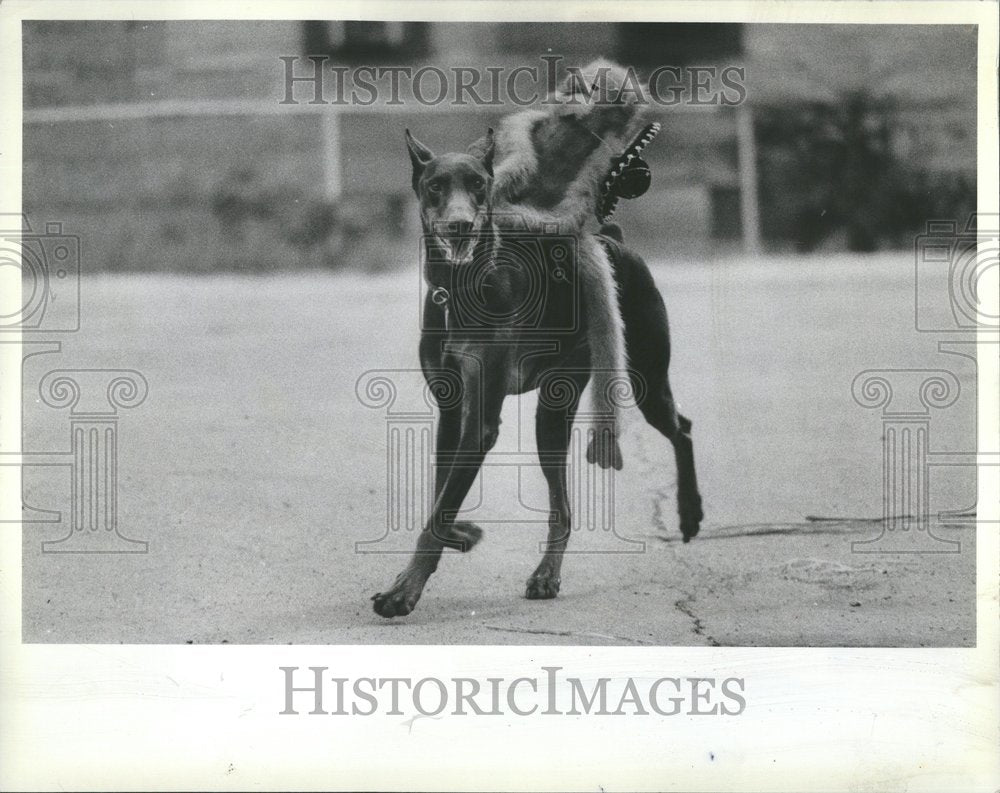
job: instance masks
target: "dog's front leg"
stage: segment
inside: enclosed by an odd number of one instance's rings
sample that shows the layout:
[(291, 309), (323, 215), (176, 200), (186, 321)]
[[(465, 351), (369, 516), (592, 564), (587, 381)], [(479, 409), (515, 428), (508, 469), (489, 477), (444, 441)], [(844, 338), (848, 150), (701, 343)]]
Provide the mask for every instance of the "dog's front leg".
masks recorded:
[(548, 394), (544, 388), (540, 392), (536, 420), (536, 440), (540, 465), (549, 487), (549, 532), (543, 558), (535, 571), (528, 580), (525, 595), (529, 599), (544, 599), (557, 597), (560, 586), (561, 565), (571, 531), (571, 514), (567, 476), (567, 454), (571, 440), (573, 424), (580, 398), (589, 378), (589, 373), (567, 375), (573, 381), (567, 384), (564, 378), (557, 381), (568, 395), (568, 399)]
[(499, 367), (473, 366), (463, 367), (464, 395), (457, 448), (438, 457), (438, 463), (447, 468), (446, 472), (436, 472), (439, 487), (429, 520), (418, 538), (416, 549), (409, 563), (388, 591), (374, 595), (374, 611), (384, 617), (402, 616), (411, 612), (419, 599), (427, 580), (437, 567), (443, 548), (450, 547), (462, 551), (469, 551), (481, 537), (481, 529), (470, 522), (456, 522), (455, 518), (481, 467), (486, 454), (496, 442), (504, 393), (499, 383), (484, 387), (481, 372), (495, 371)]
[(461, 439), (462, 421), (462, 405), (449, 405), (440, 407), (435, 446), (434, 479), (434, 501), (436, 502), (441, 493), (458, 451)]

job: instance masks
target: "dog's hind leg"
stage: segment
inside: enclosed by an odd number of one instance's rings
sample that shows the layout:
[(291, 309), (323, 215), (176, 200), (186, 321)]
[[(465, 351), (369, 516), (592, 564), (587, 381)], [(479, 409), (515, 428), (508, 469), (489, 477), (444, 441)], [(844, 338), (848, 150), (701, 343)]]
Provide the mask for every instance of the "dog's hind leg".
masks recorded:
[(536, 415), (536, 439), (540, 465), (549, 487), (549, 529), (544, 556), (538, 567), (527, 581), (525, 596), (529, 599), (555, 598), (559, 590), (561, 565), (571, 531), (571, 510), (569, 500), (567, 476), (567, 453), (571, 438), (572, 428), (580, 397), (589, 379), (589, 373), (579, 374), (560, 376), (549, 381), (551, 388), (541, 387)]
[(677, 497), (681, 531), (685, 544), (697, 535), (703, 515), (695, 468), (693, 444), (691, 434), (692, 424), (690, 420), (677, 412), (669, 385), (665, 382), (646, 396), (640, 403), (640, 408), (647, 422), (668, 438), (673, 446), (677, 470)]
[(622, 303), (625, 322), (630, 375), (639, 408), (649, 424), (671, 441), (677, 466), (677, 496), (681, 532), (686, 543), (698, 533), (703, 514), (696, 476), (690, 420), (678, 413), (668, 378), (671, 350), (669, 324), (665, 305), (648, 268), (640, 258), (626, 250), (618, 261), (624, 292)]

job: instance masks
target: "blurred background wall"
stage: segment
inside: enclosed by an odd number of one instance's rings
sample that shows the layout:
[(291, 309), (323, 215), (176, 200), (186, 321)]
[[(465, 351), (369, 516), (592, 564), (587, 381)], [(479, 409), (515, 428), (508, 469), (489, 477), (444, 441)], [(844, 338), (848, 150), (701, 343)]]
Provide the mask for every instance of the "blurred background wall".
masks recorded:
[(704, 257), (746, 249), (866, 251), (908, 246), (930, 217), (965, 219), (975, 202), (976, 29), (957, 26), (822, 26), (709, 24), (520, 24), (337, 22), (33, 22), (24, 24), (24, 205), (30, 218), (64, 221), (66, 231), (82, 235), (84, 270), (268, 271), (306, 267), (388, 269), (413, 265), (418, 230), (402, 133), (407, 126), (436, 151), (462, 149), (511, 107), (310, 107), (310, 87), (296, 89), (301, 105), (284, 107), (284, 56), (329, 55), (333, 64), (541, 67), (540, 55), (557, 53), (573, 66), (604, 55), (647, 73), (659, 65), (746, 67), (747, 102), (740, 108), (718, 106), (651, 108), (665, 129), (647, 151), (655, 182), (646, 197), (621, 204), (618, 218), (645, 251), (662, 257)]

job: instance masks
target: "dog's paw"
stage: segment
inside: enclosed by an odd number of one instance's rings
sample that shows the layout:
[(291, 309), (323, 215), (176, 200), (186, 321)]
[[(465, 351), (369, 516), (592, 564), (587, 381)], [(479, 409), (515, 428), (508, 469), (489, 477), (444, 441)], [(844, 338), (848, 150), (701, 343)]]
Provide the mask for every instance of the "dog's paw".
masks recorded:
[(615, 433), (608, 430), (602, 430), (597, 432), (591, 431), (586, 456), (588, 463), (596, 464), (601, 468), (606, 470), (612, 468), (616, 470), (623, 470), (623, 460)]
[(390, 618), (398, 616), (404, 616), (411, 613), (416, 604), (416, 599), (408, 597), (405, 592), (391, 590), (386, 593), (378, 593), (372, 597), (374, 610), (376, 614), (385, 618)]
[(687, 543), (698, 534), (700, 527), (700, 523), (704, 516), (700, 500), (680, 508), (680, 528), (682, 535), (683, 543)]
[(410, 587), (404, 578), (402, 581), (397, 580), (391, 589), (384, 593), (378, 593), (371, 597), (374, 611), (380, 616), (387, 618), (406, 615), (412, 612), (421, 594), (422, 588)]
[(698, 522), (693, 522), (681, 521), (680, 528), (682, 535), (682, 543), (688, 543), (698, 534), (700, 527)]
[(435, 531), (435, 535), (440, 542), (447, 547), (463, 552), (468, 552), (482, 539), (483, 533), (482, 529), (474, 523), (463, 521), (459, 521), (445, 528)]
[(556, 597), (559, 591), (560, 585), (560, 577), (552, 575), (535, 573), (528, 579), (526, 587), (525, 596), (528, 599), (551, 599)]

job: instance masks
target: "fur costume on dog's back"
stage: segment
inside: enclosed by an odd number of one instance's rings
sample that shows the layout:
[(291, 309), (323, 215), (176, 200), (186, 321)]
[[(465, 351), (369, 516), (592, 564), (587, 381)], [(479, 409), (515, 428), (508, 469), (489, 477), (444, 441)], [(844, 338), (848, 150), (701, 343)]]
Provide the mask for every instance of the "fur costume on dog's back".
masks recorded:
[[(496, 137), (495, 170), (492, 198), (497, 220), (502, 226), (506, 218), (522, 223), (530, 231), (556, 226), (561, 234), (574, 234), (579, 242), (577, 267), (582, 283), (591, 358), (594, 410), (604, 427), (616, 434), (619, 408), (615, 395), (622, 384), (627, 382), (623, 327), (618, 307), (612, 267), (603, 248), (585, 227), (597, 207), (598, 192), (614, 157), (620, 153), (641, 125), (635, 95), (622, 90), (628, 77), (625, 70), (601, 59), (568, 76), (559, 92), (542, 105), (503, 118)], [(616, 469), (622, 467), (616, 444), (607, 450)], [(608, 464), (598, 446), (596, 461), (588, 450), (588, 460)]]

